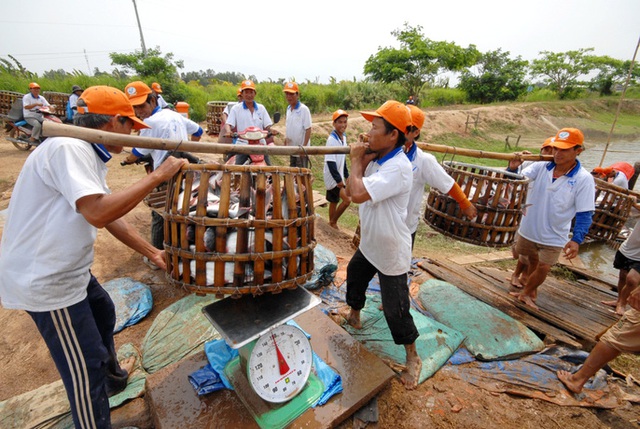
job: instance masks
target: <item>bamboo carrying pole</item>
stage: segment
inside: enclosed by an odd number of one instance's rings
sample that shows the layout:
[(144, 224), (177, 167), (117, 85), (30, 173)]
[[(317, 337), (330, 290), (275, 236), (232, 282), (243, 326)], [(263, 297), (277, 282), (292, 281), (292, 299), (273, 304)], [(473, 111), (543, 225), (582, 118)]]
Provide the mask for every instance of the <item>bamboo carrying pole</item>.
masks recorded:
[[(43, 135), (47, 137), (71, 137), (108, 146), (132, 147), (171, 151), (178, 150), (195, 153), (209, 153), (224, 154), (228, 153), (251, 154), (287, 155), (306, 155), (347, 154), (351, 151), (349, 146), (341, 147), (311, 146), (307, 147), (289, 146), (240, 145), (183, 141), (119, 134), (45, 121), (43, 125)], [(431, 152), (435, 152), (461, 156), (507, 160), (515, 159), (518, 155), (460, 148), (450, 146), (416, 142), (419, 148)], [(547, 161), (552, 160), (553, 156), (535, 155), (520, 155), (522, 160)]]

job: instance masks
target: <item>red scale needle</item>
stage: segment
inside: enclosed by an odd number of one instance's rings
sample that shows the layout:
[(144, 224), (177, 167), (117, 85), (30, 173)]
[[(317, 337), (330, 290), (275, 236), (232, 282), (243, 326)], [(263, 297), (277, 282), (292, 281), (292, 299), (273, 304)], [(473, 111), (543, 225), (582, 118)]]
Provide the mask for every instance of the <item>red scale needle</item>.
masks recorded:
[(275, 336), (272, 332), (271, 336), (273, 340), (277, 356), (279, 367), (280, 375), (284, 375), (290, 371), (289, 365), (287, 363), (278, 346), (275, 337)]

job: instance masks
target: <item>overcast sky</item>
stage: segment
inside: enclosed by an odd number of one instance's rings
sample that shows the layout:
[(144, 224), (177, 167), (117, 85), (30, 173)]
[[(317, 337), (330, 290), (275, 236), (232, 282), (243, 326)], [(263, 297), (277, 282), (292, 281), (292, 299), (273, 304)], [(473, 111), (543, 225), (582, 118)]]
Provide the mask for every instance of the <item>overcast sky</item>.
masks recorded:
[[(423, 26), (423, 35), (432, 40), (453, 42), (464, 47), (474, 43), (481, 52), (499, 49), (528, 60), (536, 59), (540, 51), (562, 52), (582, 48), (595, 48), (594, 53), (625, 60), (632, 59), (640, 34), (640, 0), (542, 0), (530, 1), (506, 0), (402, 0), (390, 3), (341, 0), (301, 1), (261, 0), (219, 1), (211, 0), (136, 0), (146, 48), (159, 47), (163, 53), (174, 53), (174, 59), (184, 61), (182, 72), (212, 69), (216, 72), (230, 71), (256, 76), (260, 81), (279, 78), (328, 83), (332, 77), (341, 80), (363, 79), (364, 62), (381, 47), (400, 47), (391, 32), (406, 23)], [(0, 0), (0, 58), (16, 57), (28, 70), (39, 73), (52, 69), (77, 70), (89, 74), (97, 67), (103, 71), (112, 71), (109, 52), (131, 52), (141, 49), (141, 41), (132, 0), (27, 0)]]

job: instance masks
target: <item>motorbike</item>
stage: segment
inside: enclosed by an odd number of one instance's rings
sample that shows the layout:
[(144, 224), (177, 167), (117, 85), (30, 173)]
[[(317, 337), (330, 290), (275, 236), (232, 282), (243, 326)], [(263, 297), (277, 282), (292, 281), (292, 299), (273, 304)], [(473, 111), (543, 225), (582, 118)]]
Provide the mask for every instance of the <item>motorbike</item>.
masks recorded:
[[(245, 130), (232, 134), (234, 142), (239, 138), (241, 138), (247, 141), (249, 145), (262, 145), (261, 140), (265, 138), (266, 146), (272, 146), (276, 144), (273, 137), (275, 133), (269, 130), (263, 130), (258, 127), (253, 126), (245, 129)], [(242, 165), (260, 165), (264, 166), (269, 165), (265, 154), (250, 154), (248, 160)], [(235, 165), (236, 153), (227, 159), (225, 163), (227, 165)], [(280, 118), (280, 112), (275, 112), (274, 117), (273, 124), (279, 123)]]
[[(5, 130), (8, 134), (7, 138), (17, 149), (27, 151), (42, 142), (45, 139), (41, 138), (35, 142), (30, 140), (32, 131), (32, 126), (25, 121), (23, 116), (22, 99), (18, 99), (13, 102), (10, 110), (7, 115), (1, 115), (5, 125)], [(43, 115), (44, 121), (50, 121), (58, 123), (62, 123), (61, 119), (54, 115), (51, 111), (51, 106), (46, 106), (35, 110)]]

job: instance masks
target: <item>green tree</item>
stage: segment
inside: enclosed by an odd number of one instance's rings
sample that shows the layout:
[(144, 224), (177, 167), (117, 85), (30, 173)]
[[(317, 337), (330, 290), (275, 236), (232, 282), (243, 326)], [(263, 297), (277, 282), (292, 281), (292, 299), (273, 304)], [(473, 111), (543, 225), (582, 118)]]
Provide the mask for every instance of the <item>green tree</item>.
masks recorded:
[(593, 70), (593, 64), (589, 59), (588, 53), (594, 50), (592, 48), (557, 53), (545, 51), (540, 52), (541, 58), (533, 59), (530, 69), (532, 76), (541, 77), (543, 82), (549, 85), (550, 89), (557, 93), (561, 99), (570, 98), (575, 95), (580, 85), (579, 78), (588, 74)]
[[(625, 82), (631, 65), (631, 61), (625, 61), (616, 59), (606, 56), (591, 56), (586, 59), (592, 64), (593, 69), (598, 71), (597, 75), (590, 81), (588, 85), (590, 89), (597, 91), (603, 96), (613, 94), (613, 85)], [(637, 66), (632, 71), (630, 83), (635, 84), (640, 75), (640, 70)]]
[(509, 52), (503, 52), (499, 49), (482, 54), (476, 66), (477, 72), (473, 73), (470, 69), (462, 73), (458, 87), (466, 92), (469, 100), (475, 102), (486, 103), (515, 100), (526, 91), (527, 85), (525, 79), (528, 65), (528, 61), (524, 60), (519, 56), (514, 59), (509, 58)]
[(148, 49), (146, 55), (141, 51), (134, 51), (134, 53), (126, 54), (113, 52), (109, 54), (113, 65), (117, 65), (121, 66), (126, 70), (130, 70), (135, 74), (143, 78), (150, 77), (155, 77), (162, 81), (175, 81), (179, 76), (177, 72), (178, 68), (184, 68), (184, 64), (182, 60), (174, 61), (172, 52), (162, 56), (159, 46), (153, 49)]
[(426, 83), (433, 84), (438, 74), (447, 71), (460, 71), (476, 63), (480, 55), (474, 44), (466, 48), (462, 48), (451, 42), (430, 40), (423, 35), (421, 26), (412, 27), (406, 22), (404, 28), (396, 30), (391, 33), (400, 43), (400, 48), (380, 48), (376, 54), (369, 57), (364, 66), (364, 74), (370, 77), (373, 81), (387, 83), (397, 82), (419, 101), (420, 90)]

